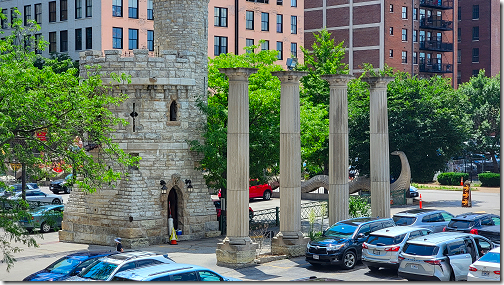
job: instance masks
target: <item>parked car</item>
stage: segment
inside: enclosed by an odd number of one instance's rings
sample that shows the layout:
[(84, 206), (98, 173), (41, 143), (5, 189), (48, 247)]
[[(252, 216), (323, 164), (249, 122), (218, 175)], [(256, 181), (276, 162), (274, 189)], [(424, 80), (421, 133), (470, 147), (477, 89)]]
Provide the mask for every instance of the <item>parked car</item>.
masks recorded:
[(496, 225), (492, 226), (487, 226), (477, 229), (477, 234), (485, 237), (492, 241), (493, 243), (498, 244), (500, 245), (501, 235), (501, 229), (500, 225)]
[(394, 214), (392, 218), (397, 226), (412, 226), (425, 228), (429, 229), (433, 232), (441, 232), (454, 216), (451, 214), (443, 210), (429, 209), (411, 209)]
[(72, 178), (72, 174), (68, 174), (64, 179), (54, 180), (56, 181), (51, 181), (49, 188), (54, 194), (58, 194), (60, 192), (64, 192), (65, 194), (69, 194), (72, 188), (71, 189), (71, 185), (69, 185), (68, 186), (67, 181)]
[[(256, 179), (251, 179), (249, 185), (249, 199), (259, 198), (263, 198), (265, 200), (269, 200), (271, 199), (272, 189), (270, 185), (268, 184), (258, 184), (258, 180)], [(219, 189), (218, 193), (218, 197), (221, 198), (221, 190)]]
[(397, 270), (399, 263), (398, 256), (407, 240), (420, 236), (424, 236), (430, 234), (432, 230), (416, 227), (391, 227), (372, 232), (367, 239), (362, 245), (362, 261), (371, 271), (375, 271), (382, 267), (389, 268)]
[(453, 281), (466, 280), (470, 265), (477, 259), (495, 247), (493, 243), (484, 237), (467, 233), (451, 232), (441, 232), (415, 238), (407, 241), (402, 251), (399, 255), (400, 264), (398, 270), (398, 276), (405, 279), (410, 280), (443, 281)]
[(113, 278), (112, 281), (242, 281), (239, 279), (222, 276), (214, 271), (197, 265), (172, 263), (174, 264), (161, 264), (147, 267), (131, 269), (117, 273)]
[(467, 275), (467, 281), (500, 281), (500, 246), (491, 250), (475, 262), (469, 267), (469, 271)]
[(60, 229), (63, 216), (64, 205), (45, 205), (36, 208), (30, 211), (31, 216), (31, 220), (20, 220), (18, 223), (22, 226), (29, 231), (33, 231), (36, 229), (40, 229), (41, 232), (46, 233), (53, 229)]
[[(53, 204), (58, 205), (63, 203), (63, 199), (60, 195), (48, 194), (45, 193), (39, 190), (28, 190), (30, 191), (26, 191), (26, 201), (34, 203), (38, 202), (41, 204)], [(7, 199), (12, 200), (14, 200), (21, 199), (22, 193), (23, 192), (16, 192), (16, 194), (7, 198)]]
[(409, 190), (409, 194), (410, 196), (408, 197), (412, 198), (419, 197), (419, 193), (417, 188), (411, 185), (410, 186)]
[[(8, 186), (8, 189), (6, 189), (2, 187), (0, 189), (0, 196), (5, 196), (6, 198), (13, 195), (14, 194), (22, 191), (22, 184), (14, 184)], [(40, 189), (37, 183), (26, 183), (26, 190), (40, 190)]]
[(111, 251), (85, 251), (83, 252), (73, 253), (59, 259), (44, 269), (34, 273), (30, 275), (23, 279), (23, 281), (62, 281), (81, 272), (84, 268), (96, 260), (96, 259), (116, 253)]
[(357, 261), (361, 259), (362, 249), (362, 244), (366, 239), (370, 233), (385, 228), (396, 226), (391, 218), (382, 219), (369, 217), (362, 217), (345, 220), (338, 222), (323, 232), (322, 236), (311, 241), (307, 245), (305, 256), (306, 261), (313, 265), (326, 264), (335, 264), (340, 265), (345, 269), (350, 269), (354, 267)]
[(475, 234), (479, 234), (478, 230), (488, 226), (500, 225), (500, 218), (498, 215), (486, 213), (476, 213), (471, 212), (455, 216), (446, 227), (443, 231), (456, 231), (470, 233)]
[(133, 251), (131, 252), (126, 252), (112, 255), (96, 260), (78, 274), (67, 279), (67, 281), (109, 281), (114, 277), (116, 273), (130, 269), (156, 265), (166, 263), (175, 263), (167, 254), (163, 255), (150, 252)]
[[(216, 207), (217, 215), (217, 219), (220, 220), (221, 214), (221, 203), (220, 199), (213, 199), (214, 206)], [(253, 209), (249, 206), (249, 220), (252, 221), (254, 217), (254, 213)]]

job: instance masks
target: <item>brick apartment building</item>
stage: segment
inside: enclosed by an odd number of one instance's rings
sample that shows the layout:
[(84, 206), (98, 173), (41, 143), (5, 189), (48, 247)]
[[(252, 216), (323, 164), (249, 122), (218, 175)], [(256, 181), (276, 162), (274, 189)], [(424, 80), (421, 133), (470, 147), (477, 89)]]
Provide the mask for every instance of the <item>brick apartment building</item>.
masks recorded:
[(497, 0), (459, 0), (458, 13), (458, 34), (457, 38), (458, 44), (457, 61), (458, 65), (457, 80), (458, 84), (469, 81), (470, 77), (478, 73), (480, 69), (485, 69), (486, 76), (494, 76), (500, 72), (500, 53), (501, 49), (500, 42), (500, 2)]
[(429, 77), (437, 75), (454, 78), (452, 74), (456, 74), (455, 53), (457, 46), (455, 39), (456, 24), (453, 20), (456, 16), (457, 0), (306, 0), (305, 5), (305, 46), (310, 47), (314, 41), (313, 32), (319, 31), (325, 26), (337, 43), (343, 41), (346, 48), (346, 55), (345, 60), (353, 74), (361, 73), (363, 63), (370, 63), (376, 68), (383, 68), (386, 64), (394, 69), (425, 77)]

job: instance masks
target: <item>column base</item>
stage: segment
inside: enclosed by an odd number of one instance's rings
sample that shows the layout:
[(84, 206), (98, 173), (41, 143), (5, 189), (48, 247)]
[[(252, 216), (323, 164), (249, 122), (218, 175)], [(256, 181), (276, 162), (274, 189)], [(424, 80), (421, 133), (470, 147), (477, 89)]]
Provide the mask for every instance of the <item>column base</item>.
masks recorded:
[(304, 237), (303, 233), (299, 232), (279, 232), (272, 240), (271, 251), (273, 255), (286, 255), (289, 257), (304, 256), (306, 251), (306, 246), (310, 239), (309, 237)]
[(256, 256), (256, 249), (258, 249), (258, 243), (253, 243), (250, 237), (226, 237), (222, 242), (217, 244), (216, 255), (217, 261), (217, 265), (226, 267), (231, 268), (239, 268), (251, 266), (255, 265), (254, 260)]

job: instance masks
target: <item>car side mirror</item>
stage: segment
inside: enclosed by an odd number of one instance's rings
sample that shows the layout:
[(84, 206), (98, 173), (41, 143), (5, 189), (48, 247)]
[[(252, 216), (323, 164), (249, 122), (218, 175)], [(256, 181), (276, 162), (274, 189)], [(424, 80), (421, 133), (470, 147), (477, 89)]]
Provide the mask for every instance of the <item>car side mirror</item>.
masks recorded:
[(357, 240), (360, 240), (366, 237), (364, 233), (359, 233), (357, 236)]

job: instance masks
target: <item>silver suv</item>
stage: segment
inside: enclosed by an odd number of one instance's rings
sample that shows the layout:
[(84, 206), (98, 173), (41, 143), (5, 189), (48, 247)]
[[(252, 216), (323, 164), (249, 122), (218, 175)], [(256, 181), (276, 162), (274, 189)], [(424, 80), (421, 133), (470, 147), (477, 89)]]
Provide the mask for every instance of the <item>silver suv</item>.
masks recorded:
[(167, 254), (163, 255), (151, 252), (133, 251), (131, 252), (125, 252), (101, 258), (88, 266), (79, 274), (68, 279), (65, 281), (90, 281), (94, 280), (99, 281), (110, 281), (116, 273), (130, 269), (143, 267), (167, 263), (175, 263)]
[(398, 276), (410, 280), (445, 281), (453, 281), (466, 280), (470, 265), (480, 257), (496, 246), (493, 243), (484, 237), (467, 233), (449, 232), (441, 232), (415, 238), (406, 242), (402, 252), (399, 255), (400, 264), (398, 271)]
[(443, 210), (429, 209), (412, 209), (397, 213), (392, 217), (397, 226), (412, 226), (425, 228), (430, 229), (433, 233), (440, 232), (445, 228), (454, 216), (451, 214)]
[(428, 229), (415, 227), (389, 227), (391, 228), (382, 229), (371, 233), (367, 239), (362, 245), (362, 261), (371, 271), (375, 271), (382, 267), (398, 270), (399, 262), (398, 258), (401, 251), (407, 240), (409, 240), (421, 236), (427, 235), (432, 232)]

